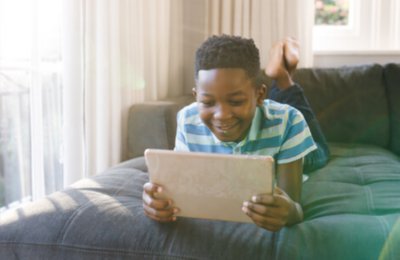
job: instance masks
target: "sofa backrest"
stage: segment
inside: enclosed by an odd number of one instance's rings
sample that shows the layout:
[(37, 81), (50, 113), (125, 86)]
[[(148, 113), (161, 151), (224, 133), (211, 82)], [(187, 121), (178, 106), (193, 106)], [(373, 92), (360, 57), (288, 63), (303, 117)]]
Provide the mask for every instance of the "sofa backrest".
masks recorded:
[(129, 111), (128, 126), (128, 144), (127, 159), (143, 156), (145, 149), (149, 148), (168, 149), (173, 149), (175, 144), (176, 124), (176, 117), (178, 110), (194, 101), (194, 97), (190, 95), (174, 98), (164, 101), (155, 101), (132, 105)]
[[(329, 142), (360, 143), (377, 145), (391, 150), (400, 156), (400, 64), (389, 64), (384, 66), (373, 64), (360, 66), (333, 68), (309, 68), (297, 70), (294, 76), (295, 81), (302, 85), (313, 109)], [(133, 105), (130, 109), (128, 127), (128, 158), (142, 156), (146, 148), (172, 149), (174, 145), (176, 126), (176, 113), (181, 107), (195, 101), (191, 95), (166, 100)]]
[(400, 63), (398, 64), (387, 64), (384, 69), (384, 76), (387, 88), (387, 94), (389, 103), (390, 125), (390, 149), (395, 153), (400, 156)]
[(356, 143), (361, 143), (377, 145), (385, 148), (389, 148), (390, 136), (390, 125), (389, 108), (384, 77), (384, 68), (380, 65), (372, 64), (360, 66), (333, 68), (310, 68), (297, 70), (294, 76), (294, 80), (302, 86), (319, 121), (328, 141), (333, 142)]

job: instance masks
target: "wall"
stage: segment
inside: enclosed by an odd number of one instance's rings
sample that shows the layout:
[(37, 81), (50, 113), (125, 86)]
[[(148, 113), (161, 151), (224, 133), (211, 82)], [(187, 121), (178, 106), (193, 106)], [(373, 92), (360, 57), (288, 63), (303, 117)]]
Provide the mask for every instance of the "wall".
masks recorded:
[(349, 66), (365, 64), (374, 63), (382, 64), (391, 63), (400, 63), (400, 51), (342, 51), (338, 52), (315, 52), (314, 57), (314, 67), (330, 67)]
[(184, 73), (184, 78), (183, 80), (185, 88), (186, 94), (192, 94), (192, 89), (195, 85), (194, 78), (194, 68), (195, 52), (200, 45), (206, 38), (206, 10), (207, 6), (204, 0), (185, 0), (183, 3), (183, 60), (185, 65), (183, 69)]
[[(207, 1), (201, 0), (183, 0), (183, 60), (185, 65), (183, 69), (184, 75), (183, 81), (186, 94), (191, 94), (191, 89), (195, 86), (194, 77), (194, 59), (196, 50), (206, 37), (207, 25), (206, 17), (207, 7)], [(373, 63), (384, 64), (392, 62), (400, 63), (400, 51), (383, 51), (378, 50), (374, 51), (319, 51), (314, 53), (314, 67), (329, 67), (350, 66)]]

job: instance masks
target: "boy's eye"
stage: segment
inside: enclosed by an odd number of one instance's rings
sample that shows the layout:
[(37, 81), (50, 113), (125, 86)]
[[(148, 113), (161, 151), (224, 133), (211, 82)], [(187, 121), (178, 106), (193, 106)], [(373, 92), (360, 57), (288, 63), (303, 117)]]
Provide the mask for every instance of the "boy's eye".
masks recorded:
[(201, 104), (206, 107), (210, 107), (214, 105), (212, 104), (215, 102), (209, 101), (200, 101)]
[(233, 100), (229, 102), (232, 106), (239, 106), (243, 105), (245, 101), (243, 100), (239, 100), (235, 101)]

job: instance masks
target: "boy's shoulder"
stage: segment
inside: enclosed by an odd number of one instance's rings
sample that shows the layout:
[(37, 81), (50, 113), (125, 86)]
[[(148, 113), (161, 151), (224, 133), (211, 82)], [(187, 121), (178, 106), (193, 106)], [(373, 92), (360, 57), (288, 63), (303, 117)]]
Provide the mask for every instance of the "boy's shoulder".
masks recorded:
[(199, 112), (197, 102), (194, 102), (182, 108), (181, 109), (178, 113), (178, 121), (187, 123), (198, 124), (200, 123)]
[(273, 118), (280, 117), (295, 116), (299, 114), (300, 112), (295, 108), (287, 104), (281, 103), (278, 102), (270, 99), (265, 99), (263, 103), (263, 111), (266, 118)]
[(195, 102), (197, 101), (193, 102), (187, 105), (182, 108), (181, 107), (181, 111), (185, 111), (186, 113), (186, 111), (195, 110), (197, 111), (197, 102)]
[(197, 115), (199, 113), (197, 104), (198, 103), (194, 102), (190, 104), (183, 107), (183, 109), (182, 107), (178, 113), (182, 115), (180, 116), (189, 117), (195, 115)]

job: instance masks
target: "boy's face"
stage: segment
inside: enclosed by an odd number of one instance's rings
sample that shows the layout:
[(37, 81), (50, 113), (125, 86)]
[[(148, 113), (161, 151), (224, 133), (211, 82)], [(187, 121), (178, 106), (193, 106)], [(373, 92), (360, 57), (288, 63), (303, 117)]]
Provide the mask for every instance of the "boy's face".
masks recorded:
[(244, 69), (234, 69), (222, 69), (200, 70), (198, 73), (197, 84), (197, 88), (193, 90), (199, 108), (200, 118), (214, 134), (220, 140), (226, 142), (232, 141), (237, 142), (241, 141), (248, 134), (257, 105), (262, 105), (265, 93), (265, 87), (255, 87), (252, 80), (248, 76)]

